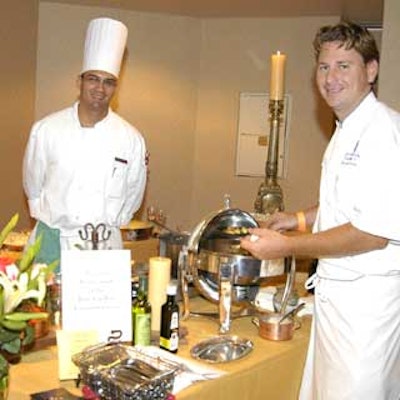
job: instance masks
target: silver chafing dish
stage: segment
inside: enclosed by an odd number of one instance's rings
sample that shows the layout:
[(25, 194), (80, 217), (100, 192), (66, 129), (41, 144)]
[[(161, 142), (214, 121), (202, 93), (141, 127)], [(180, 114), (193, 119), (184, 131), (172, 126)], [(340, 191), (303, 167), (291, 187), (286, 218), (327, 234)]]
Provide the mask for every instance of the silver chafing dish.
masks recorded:
[[(184, 303), (184, 316), (189, 316), (189, 309), (188, 296), (184, 294), (188, 282), (192, 282), (199, 292), (211, 302), (219, 304), (219, 312), (220, 332), (225, 333), (229, 331), (231, 318), (239, 316), (250, 315), (254, 309), (254, 301), (259, 289), (260, 282), (264, 278), (284, 274), (284, 259), (278, 260), (258, 260), (240, 247), (240, 239), (248, 233), (248, 229), (258, 227), (257, 221), (248, 213), (242, 210), (230, 207), (228, 202), (225, 208), (216, 212), (212, 213), (197, 225), (188, 240), (187, 251), (182, 283)], [(240, 310), (236, 315), (230, 311), (232, 305), (239, 306)]]

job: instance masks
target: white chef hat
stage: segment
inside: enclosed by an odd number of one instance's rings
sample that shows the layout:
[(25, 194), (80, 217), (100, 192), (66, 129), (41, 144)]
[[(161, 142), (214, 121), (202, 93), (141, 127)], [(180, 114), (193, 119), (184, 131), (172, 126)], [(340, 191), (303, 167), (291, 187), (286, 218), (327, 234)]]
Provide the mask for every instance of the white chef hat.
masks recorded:
[(89, 25), (87, 29), (84, 51), (83, 67), (81, 73), (91, 70), (95, 70), (104, 71), (118, 77), (126, 44), (128, 32), (127, 27), (119, 21), (108, 18), (98, 18), (90, 21)]

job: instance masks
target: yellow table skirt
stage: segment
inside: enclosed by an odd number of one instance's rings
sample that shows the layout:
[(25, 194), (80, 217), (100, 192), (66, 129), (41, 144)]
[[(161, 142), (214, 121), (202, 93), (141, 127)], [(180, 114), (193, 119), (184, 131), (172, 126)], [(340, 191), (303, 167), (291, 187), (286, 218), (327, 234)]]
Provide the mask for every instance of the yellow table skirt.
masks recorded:
[[(179, 392), (176, 396), (178, 400), (198, 400), (202, 399), (215, 400), (229, 399), (234, 400), (293, 400), (297, 399), (308, 342), (310, 326), (310, 317), (302, 317), (302, 327), (296, 331), (292, 340), (279, 342), (265, 340), (259, 337), (257, 329), (248, 317), (233, 320), (230, 334), (249, 339), (253, 341), (254, 347), (253, 351), (242, 359), (228, 363), (212, 365), (228, 373), (218, 379), (197, 383)], [(24, 355), (21, 363), (11, 366), (10, 377), (10, 390), (8, 400), (25, 400), (30, 399), (30, 394), (60, 387), (64, 387), (79, 396), (81, 391), (75, 388), (75, 381), (58, 381), (57, 349), (55, 345), (44, 349), (30, 352)], [(188, 320), (180, 322), (189, 330), (186, 344), (181, 344), (178, 355), (183, 357), (190, 358), (190, 348), (200, 341), (218, 334), (218, 325), (215, 321), (191, 316)], [(205, 303), (215, 310), (214, 305), (200, 298), (191, 299), (191, 311), (196, 312), (197, 307), (204, 311)]]

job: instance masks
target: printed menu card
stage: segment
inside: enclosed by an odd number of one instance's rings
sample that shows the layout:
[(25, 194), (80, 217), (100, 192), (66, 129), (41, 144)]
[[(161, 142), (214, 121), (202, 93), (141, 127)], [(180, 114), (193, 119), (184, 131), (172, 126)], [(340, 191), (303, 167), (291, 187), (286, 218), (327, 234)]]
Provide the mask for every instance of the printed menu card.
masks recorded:
[(131, 263), (129, 250), (111, 250), (79, 251), (70, 250), (62, 252), (61, 261), (62, 283), (62, 330), (97, 330), (100, 342), (121, 341), (131, 341), (132, 335), (131, 310)]

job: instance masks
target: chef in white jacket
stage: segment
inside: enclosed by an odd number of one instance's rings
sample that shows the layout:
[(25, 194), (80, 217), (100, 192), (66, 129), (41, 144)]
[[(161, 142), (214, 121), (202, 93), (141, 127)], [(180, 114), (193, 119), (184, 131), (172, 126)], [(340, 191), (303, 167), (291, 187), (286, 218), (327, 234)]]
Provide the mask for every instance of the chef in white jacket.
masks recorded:
[(91, 21), (88, 26), (85, 43), (83, 66), (78, 81), (80, 92), (78, 100), (70, 107), (47, 116), (33, 125), (25, 153), (23, 169), (23, 185), (27, 196), (31, 216), (38, 221), (35, 230), (36, 235), (39, 231), (47, 237), (59, 237), (61, 249), (69, 249), (77, 247), (92, 248), (91, 240), (93, 229), (85, 224), (91, 224), (95, 228), (100, 224), (104, 224), (98, 231), (98, 249), (122, 249), (120, 226), (127, 224), (141, 205), (146, 183), (145, 141), (139, 131), (113, 111), (109, 106), (116, 89), (127, 38), (127, 28), (122, 22), (107, 18), (99, 18)]
[[(263, 229), (252, 230), (253, 237), (242, 240), (242, 246), (261, 259), (277, 258), (290, 255), (319, 258), (316, 274), (310, 278), (308, 285), (315, 288), (315, 309), (309, 347), (299, 399), (304, 400), (400, 400), (400, 194), (397, 183), (400, 170), (400, 114), (378, 101), (371, 89), (378, 75), (379, 54), (374, 39), (366, 29), (355, 24), (343, 22), (336, 25), (320, 28), (314, 42), (317, 62), (316, 79), (319, 92), (337, 116), (336, 130), (325, 152), (322, 164), (319, 205), (296, 213), (277, 213), (271, 216)], [(301, 235), (283, 235), (279, 231), (296, 230), (307, 231)], [(312, 233), (305, 230), (313, 225)]]

